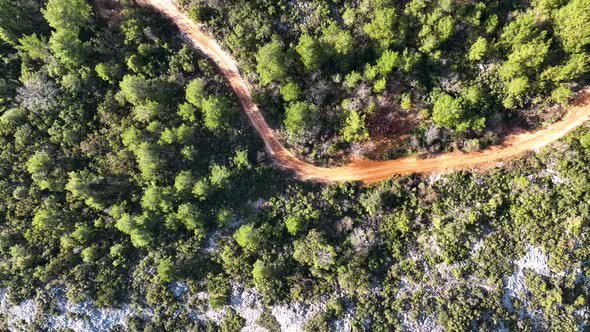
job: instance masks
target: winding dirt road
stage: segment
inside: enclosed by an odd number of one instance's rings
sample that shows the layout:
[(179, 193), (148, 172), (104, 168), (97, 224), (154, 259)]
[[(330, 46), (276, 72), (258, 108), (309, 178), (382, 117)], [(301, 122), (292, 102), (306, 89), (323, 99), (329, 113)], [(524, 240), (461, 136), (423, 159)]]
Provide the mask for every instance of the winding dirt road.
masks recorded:
[(512, 135), (506, 138), (502, 145), (494, 146), (481, 151), (468, 153), (459, 152), (447, 153), (428, 159), (409, 157), (385, 161), (356, 160), (346, 166), (330, 168), (319, 167), (305, 162), (296, 157), (280, 143), (253, 101), (248, 83), (240, 74), (235, 60), (219, 46), (215, 39), (204, 32), (189, 17), (176, 7), (174, 0), (137, 0), (138, 3), (151, 6), (172, 20), (191, 42), (193, 46), (201, 51), (215, 62), (222, 72), (239, 98), (242, 108), (265, 143), (266, 149), (275, 159), (279, 165), (292, 170), (303, 179), (330, 182), (361, 181), (365, 183), (376, 182), (400, 174), (438, 172), (484, 166), (521, 155), (530, 150), (536, 151), (565, 135), (588, 120), (590, 112), (590, 88), (583, 91), (560, 121), (538, 131)]

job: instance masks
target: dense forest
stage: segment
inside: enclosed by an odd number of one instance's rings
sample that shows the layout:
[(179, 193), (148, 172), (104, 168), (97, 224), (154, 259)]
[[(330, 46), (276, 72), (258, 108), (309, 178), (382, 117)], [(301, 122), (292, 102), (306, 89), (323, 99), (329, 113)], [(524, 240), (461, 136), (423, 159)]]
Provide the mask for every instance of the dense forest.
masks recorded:
[[(486, 170), (397, 177), (367, 187), (359, 183), (327, 184), (299, 181), (290, 173), (274, 166), (220, 72), (205, 56), (190, 48), (174, 25), (155, 11), (122, 0), (115, 7), (83, 0), (0, 0), (0, 286), (14, 305), (31, 298), (39, 309), (31, 322), (11, 322), (8, 312), (0, 312), (1, 329), (45, 330), (50, 315), (59, 313), (56, 288), (73, 304), (89, 299), (98, 307), (111, 308), (127, 304), (151, 310), (151, 314), (130, 316), (121, 331), (239, 331), (247, 320), (228, 307), (234, 287), (257, 290), (266, 309), (254, 323), (272, 332), (282, 328), (271, 308), (294, 303), (321, 304), (321, 309), (302, 327), (307, 331), (336, 331), (344, 319), (353, 331), (416, 330), (419, 326), (446, 331), (539, 330), (576, 331), (590, 329), (590, 127), (584, 126), (545, 150)], [(318, 162), (336, 162), (339, 154), (371, 136), (401, 134), (386, 124), (410, 119), (407, 143), (385, 154), (437, 152), (454, 148), (475, 149), (495, 142), (510, 123), (533, 127), (560, 116), (560, 105), (587, 80), (590, 40), (590, 4), (589, 0), (478, 1), (396, 1), (378, 0), (290, 1), (276, 0), (192, 1), (181, 1), (193, 19), (205, 24), (233, 53), (256, 88), (256, 100), (287, 143), (304, 156)], [(521, 267), (518, 262), (534, 253), (547, 258), (543, 268)], [(224, 316), (218, 322), (200, 313), (208, 309), (220, 309)], [(178, 296), (170, 288), (181, 281), (188, 289)]]
[[(390, 158), (411, 153), (430, 154), (453, 149), (472, 151), (500, 142), (505, 133), (515, 126), (533, 128), (556, 119), (561, 113), (559, 106), (588, 80), (590, 15), (587, 1), (541, 0), (519, 1), (332, 0), (287, 1), (241, 0), (228, 2), (192, 0), (182, 0), (193, 19), (206, 25), (241, 63), (241, 67), (257, 85), (258, 102), (282, 131), (283, 139), (304, 158), (321, 163), (339, 162), (351, 150), (373, 158)], [(369, 136), (373, 143), (380, 142), (376, 147), (366, 143)]]

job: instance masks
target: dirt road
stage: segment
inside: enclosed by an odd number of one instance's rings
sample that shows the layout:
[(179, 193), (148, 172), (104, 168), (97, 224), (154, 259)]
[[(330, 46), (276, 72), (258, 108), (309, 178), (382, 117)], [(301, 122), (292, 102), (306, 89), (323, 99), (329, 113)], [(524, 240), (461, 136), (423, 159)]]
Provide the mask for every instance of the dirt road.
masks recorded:
[(192, 43), (194, 47), (200, 50), (215, 62), (229, 82), (239, 99), (244, 111), (263, 140), (267, 150), (281, 166), (292, 170), (303, 179), (330, 182), (359, 181), (366, 183), (376, 182), (400, 174), (439, 172), (485, 166), (520, 155), (527, 151), (539, 149), (562, 137), (575, 128), (587, 121), (590, 113), (590, 89), (585, 90), (563, 118), (558, 122), (546, 128), (534, 132), (510, 135), (502, 145), (496, 146), (477, 152), (466, 153), (456, 152), (444, 154), (428, 159), (419, 159), (410, 157), (384, 161), (354, 161), (346, 166), (330, 168), (318, 167), (298, 159), (280, 143), (253, 101), (248, 84), (240, 74), (235, 60), (217, 44), (214, 38), (206, 34), (186, 15), (176, 7), (174, 0), (139, 0), (136, 2), (151, 6), (172, 20)]

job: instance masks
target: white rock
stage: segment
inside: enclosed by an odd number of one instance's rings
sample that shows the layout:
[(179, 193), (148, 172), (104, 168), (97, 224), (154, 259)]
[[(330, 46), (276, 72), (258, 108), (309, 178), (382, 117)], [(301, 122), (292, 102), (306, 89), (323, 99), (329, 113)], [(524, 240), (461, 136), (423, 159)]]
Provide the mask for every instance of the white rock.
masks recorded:
[(512, 302), (510, 297), (514, 297), (522, 300), (525, 307), (527, 303), (525, 293), (526, 295), (526, 289), (524, 271), (525, 269), (529, 269), (540, 275), (549, 276), (550, 272), (548, 265), (548, 256), (544, 254), (540, 248), (529, 246), (524, 256), (520, 259), (514, 262), (516, 269), (513, 274), (505, 278), (504, 279), (504, 291), (505, 293), (502, 299), (502, 302), (507, 309), (512, 310)]

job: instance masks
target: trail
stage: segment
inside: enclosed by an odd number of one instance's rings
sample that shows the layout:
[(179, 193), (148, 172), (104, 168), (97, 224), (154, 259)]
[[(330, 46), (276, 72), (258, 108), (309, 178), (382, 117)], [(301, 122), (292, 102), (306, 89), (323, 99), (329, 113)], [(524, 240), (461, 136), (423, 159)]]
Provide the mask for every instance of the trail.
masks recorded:
[(433, 158), (423, 159), (408, 157), (384, 161), (356, 160), (345, 166), (329, 168), (316, 166), (300, 160), (281, 144), (253, 101), (248, 83), (240, 74), (235, 60), (219, 46), (215, 39), (204, 32), (189, 17), (176, 7), (174, 0), (137, 0), (138, 3), (151, 6), (172, 20), (193, 45), (216, 63), (238, 97), (244, 111), (264, 142), (266, 149), (281, 167), (293, 170), (301, 179), (328, 182), (361, 181), (365, 183), (372, 183), (389, 178), (394, 175), (418, 173), (443, 172), (453, 170), (487, 166), (496, 162), (516, 157), (528, 151), (535, 151), (563, 137), (569, 132), (587, 121), (590, 113), (590, 87), (584, 90), (561, 120), (545, 128), (532, 132), (509, 135), (502, 144), (476, 152), (465, 153), (460, 151), (442, 154)]

